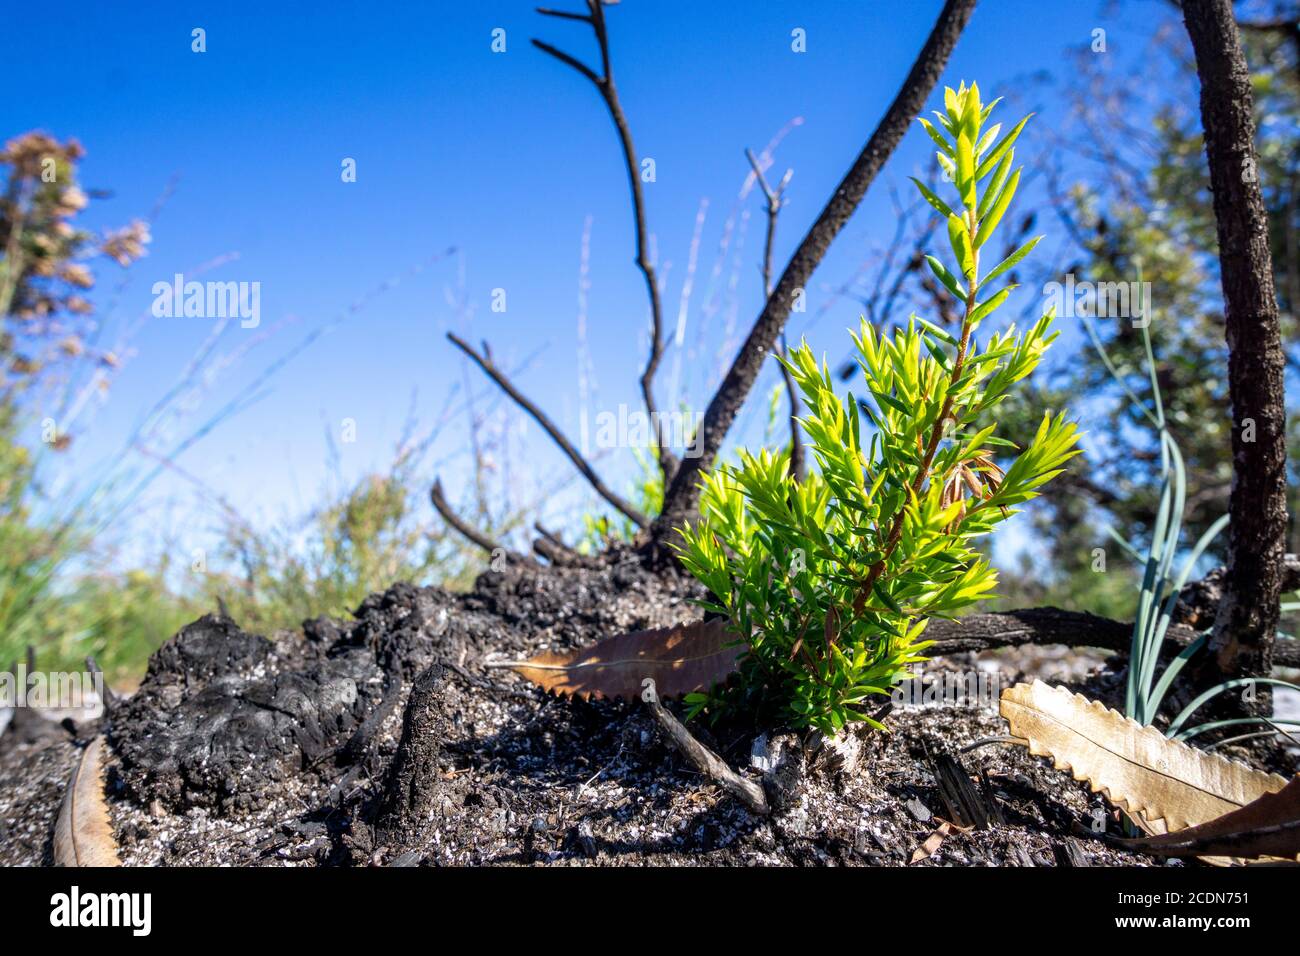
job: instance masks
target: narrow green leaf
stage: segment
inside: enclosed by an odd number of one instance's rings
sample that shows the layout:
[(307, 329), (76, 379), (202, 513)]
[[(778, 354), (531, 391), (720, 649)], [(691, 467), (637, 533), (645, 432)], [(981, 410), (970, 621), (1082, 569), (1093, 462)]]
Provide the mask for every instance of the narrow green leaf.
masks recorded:
[(989, 154), (980, 164), (976, 172), (976, 179), (982, 179), (988, 172), (992, 170), (1001, 159), (1003, 155), (1012, 145), (1029, 120), (1034, 114), (1032, 113), (1025, 117), (991, 150)]
[(929, 335), (924, 335), (923, 341), (927, 350), (946, 372), (951, 373), (952, 367), (952, 361), (941, 345), (933, 340)]
[(904, 613), (901, 607), (895, 600), (885, 589), (879, 581), (872, 586), (873, 594), (877, 597), (893, 612), (899, 614)]
[(910, 409), (895, 397), (872, 389), (872, 396), (880, 403), (899, 412), (904, 415), (910, 415)]
[(959, 346), (958, 339), (946, 330), (934, 323), (922, 317), (913, 315), (913, 318), (926, 330), (941, 341), (953, 347)]
[(955, 149), (931, 123), (923, 117), (919, 117), (918, 120), (924, 128), (929, 136), (939, 147), (944, 154), (951, 157), (955, 155)]
[(976, 307), (971, 317), (971, 324), (976, 325), (1002, 304), (1013, 289), (1018, 286), (1009, 285)]
[(968, 232), (965, 223), (954, 214), (948, 217), (948, 234), (953, 251), (956, 256), (963, 275), (969, 280), (974, 272), (974, 261)]
[(989, 145), (997, 136), (1001, 130), (1001, 124), (995, 124), (985, 131), (976, 144), (975, 149), (975, 154), (977, 159), (987, 150)]
[(983, 282), (988, 283), (1004, 274), (1023, 260), (1044, 237), (1040, 235), (1033, 238), (1010, 255), (984, 277)]
[(1018, 186), (1021, 171), (1017, 169), (1010, 177), (987, 215), (980, 221), (974, 247), (979, 248), (990, 238), (1010, 203)]
[(953, 216), (953, 211), (938, 196), (923, 183), (914, 177), (910, 177), (922, 195), (930, 205), (940, 213), (946, 217)]
[(957, 186), (964, 205), (968, 208), (972, 208), (976, 206), (973, 144), (965, 129), (960, 129), (957, 139), (956, 169), (957, 173)]
[(965, 301), (967, 295), (965, 289), (961, 284), (937, 258), (931, 255), (927, 255), (926, 260), (935, 276), (959, 301)]

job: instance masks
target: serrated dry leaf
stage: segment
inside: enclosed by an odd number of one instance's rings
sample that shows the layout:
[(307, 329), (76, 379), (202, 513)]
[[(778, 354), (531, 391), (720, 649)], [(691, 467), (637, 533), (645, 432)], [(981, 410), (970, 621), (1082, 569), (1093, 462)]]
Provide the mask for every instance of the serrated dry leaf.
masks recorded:
[(1035, 680), (1032, 684), (1018, 684), (1002, 691), (1000, 713), (1009, 723), (1011, 735), (1025, 740), (1032, 754), (1051, 757), (1057, 769), (1066, 770), (1127, 812), (1146, 832), (1156, 834), (1198, 826), (1239, 809), (1269, 793), (1279, 791), (1288, 783), (1282, 777), (1257, 771), (1223, 756), (1198, 750), (1082, 696)]
[(77, 867), (116, 867), (120, 865), (104, 792), (103, 765), (104, 737), (98, 736), (86, 746), (77, 766), (70, 777), (56, 823), (53, 845), (55, 865)]
[(736, 668), (742, 648), (735, 644), (724, 619), (622, 634), (572, 652), (544, 652), (526, 661), (497, 662), (493, 666), (507, 666), (548, 691), (585, 698), (639, 698), (644, 678), (654, 679), (659, 698), (673, 697), (696, 691), (705, 691), (726, 679)]
[(1212, 856), (1246, 858), (1264, 857), (1295, 860), (1300, 859), (1300, 778), (1295, 778), (1280, 791), (1266, 794), (1244, 807), (1206, 823), (1173, 833), (1148, 837), (1128, 842), (1134, 849), (1169, 856)]

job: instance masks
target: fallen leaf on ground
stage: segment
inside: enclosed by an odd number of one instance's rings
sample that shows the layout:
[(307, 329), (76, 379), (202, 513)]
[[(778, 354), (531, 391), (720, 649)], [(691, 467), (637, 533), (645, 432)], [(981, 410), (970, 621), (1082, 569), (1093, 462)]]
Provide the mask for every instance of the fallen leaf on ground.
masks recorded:
[(1266, 794), (1246, 806), (1206, 823), (1176, 832), (1127, 841), (1134, 849), (1166, 856), (1211, 856), (1245, 858), (1259, 858), (1264, 857), (1293, 860), (1300, 858), (1300, 778), (1295, 778), (1280, 791)]
[(1166, 737), (1153, 727), (1143, 725), (1097, 702), (1036, 680), (1031, 684), (1020, 683), (1002, 691), (1000, 713), (1008, 722), (1011, 734), (1024, 740), (1032, 754), (1051, 757), (1057, 769), (1067, 770), (1129, 814), (1147, 833), (1156, 834), (1175, 831), (1203, 824), (1239, 809), (1286, 786), (1285, 778), (1256, 770), (1217, 754), (1205, 752)]
[(674, 697), (697, 691), (707, 691), (735, 671), (742, 649), (727, 630), (727, 621), (717, 620), (635, 632), (608, 638), (590, 646), (569, 652), (543, 652), (526, 661), (493, 662), (490, 666), (509, 667), (547, 691), (584, 698), (639, 698), (644, 678), (654, 679), (659, 698)]
[(77, 766), (70, 777), (56, 823), (54, 838), (54, 863), (59, 866), (92, 867), (115, 867), (120, 865), (104, 792), (103, 765), (104, 737), (98, 736), (85, 747)]
[(953, 825), (949, 822), (945, 821), (929, 835), (922, 845), (913, 852), (909, 862), (913, 864), (931, 857), (939, 848), (948, 834), (953, 830)]

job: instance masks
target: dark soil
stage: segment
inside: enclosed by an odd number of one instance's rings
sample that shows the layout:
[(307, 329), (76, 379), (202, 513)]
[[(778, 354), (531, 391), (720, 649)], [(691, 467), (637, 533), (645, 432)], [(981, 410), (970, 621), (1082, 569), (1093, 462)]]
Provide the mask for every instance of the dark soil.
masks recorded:
[[(581, 645), (619, 631), (668, 625), (698, 616), (693, 581), (646, 570), (631, 552), (617, 552), (593, 569), (519, 566), (483, 575), (470, 595), (399, 585), (366, 600), (349, 623), (319, 619), (273, 641), (243, 632), (229, 619), (210, 615), (188, 626), (154, 655), (143, 683), (129, 699), (112, 702), (102, 723), (19, 733), (15, 723), (0, 739), (0, 865), (50, 863), (50, 834), (64, 785), (82, 744), (102, 730), (112, 746), (107, 788), (122, 860), (127, 865), (706, 864), (906, 864), (935, 828), (959, 812), (945, 801), (935, 770), (957, 756), (989, 825), (953, 831), (919, 865), (1147, 865), (1155, 861), (1113, 848), (1091, 832), (1100, 820), (1115, 833), (1115, 818), (1100, 797), (1020, 748), (991, 743), (964, 754), (960, 748), (1005, 731), (993, 707), (901, 707), (887, 718), (891, 733), (858, 734), (861, 762), (849, 770), (810, 737), (768, 735), (791, 753), (781, 807), (768, 819), (756, 817), (681, 761), (639, 702), (580, 701), (550, 697), (505, 670), (483, 668), (483, 661)], [(1005, 684), (1026, 668), (1078, 684), (1091, 666), (1088, 693), (1112, 695), (1117, 678), (1093, 659), (1060, 651), (995, 658)], [(692, 725), (696, 733), (736, 767), (749, 766), (756, 727)], [(944, 665), (969, 669), (977, 663), (967, 656)]]

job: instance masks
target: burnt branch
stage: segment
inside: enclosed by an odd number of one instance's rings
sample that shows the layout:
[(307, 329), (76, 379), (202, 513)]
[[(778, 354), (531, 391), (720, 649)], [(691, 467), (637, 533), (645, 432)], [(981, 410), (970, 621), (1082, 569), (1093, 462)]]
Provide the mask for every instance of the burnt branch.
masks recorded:
[(559, 535), (543, 526), (539, 521), (534, 524), (534, 530), (544, 538), (556, 547), (577, 557), (578, 553), (565, 544)]
[[(774, 239), (780, 209), (784, 203), (783, 196), (793, 171), (788, 169), (775, 189), (769, 185), (759, 162), (752, 150), (746, 149), (746, 156), (766, 200), (767, 222), (761, 274), (765, 301), (772, 296), (773, 257)], [(789, 418), (791, 445), (789, 472), (796, 482), (803, 482), (805, 475), (805, 455), (798, 420), (800, 408), (797, 390), (792, 374), (782, 361), (778, 362), (790, 403)], [(776, 354), (778, 360), (783, 359), (788, 349), (785, 333), (782, 331)]]
[(412, 687), (403, 716), (401, 736), (383, 788), (384, 798), (378, 809), (376, 828), (383, 843), (391, 845), (412, 845), (424, 837), (438, 813), (438, 802), (446, 787), (446, 778), (441, 766), (442, 751), (447, 729), (447, 677), (445, 668), (436, 663), (421, 674)]
[(631, 504), (609, 488), (580, 453), (541, 409), (520, 392), (503, 372), (496, 367), (487, 348), (480, 354), (454, 333), (448, 333), (447, 338), (467, 355), (513, 400), (539, 424), (568, 457), (601, 497), (641, 528), (648, 527), (649, 519)]
[(831, 244), (863, 199), (866, 191), (925, 104), (975, 6), (975, 0), (946, 0), (936, 23), (894, 101), (791, 258), (729, 370), (707, 407), (699, 439), (701, 455), (683, 460), (666, 491), (663, 510), (653, 526), (655, 542), (664, 543), (675, 528), (693, 516), (698, 503), (700, 477), (710, 469), (769, 352), (773, 349), (795, 304)]
[[(1081, 612), (1044, 607), (998, 613), (970, 614), (955, 620), (932, 619), (926, 628), (925, 639), (936, 642), (926, 652), (931, 656), (980, 651), (1029, 644), (1095, 647), (1127, 655), (1131, 647), (1133, 624)], [(1300, 666), (1300, 641), (1283, 641), (1276, 645), (1273, 663), (1278, 666), (1293, 667)], [(1168, 645), (1172, 651), (1181, 650), (1200, 636), (1198, 631), (1184, 624), (1171, 624), (1167, 636)]]
[(539, 49), (547, 53), (573, 68), (598, 86), (602, 83), (601, 78), (591, 69), (576, 58), (543, 41), (533, 39), (532, 43)]
[(591, 17), (587, 14), (573, 12), (548, 8), (538, 7), (535, 11), (542, 15), (558, 18), (591, 23)]
[(467, 539), (490, 554), (500, 552), (504, 553), (508, 559), (521, 562), (528, 560), (523, 556), (506, 548), (471, 525), (458, 515), (446, 500), (440, 478), (436, 478), (431, 489), (430, 498), (435, 509), (447, 524)]
[(716, 754), (697, 740), (657, 699), (652, 680), (643, 698), (663, 733), (667, 742), (693, 766), (741, 802), (755, 815), (767, 816), (772, 812), (764, 790), (759, 783), (735, 772)]
[(590, 555), (584, 555), (566, 544), (558, 534), (546, 528), (539, 523), (534, 523), (534, 529), (541, 537), (533, 542), (533, 550), (553, 564), (561, 566), (594, 567), (598, 566), (600, 560)]
[(587, 23), (591, 26), (599, 47), (601, 66), (599, 73), (569, 54), (541, 40), (532, 39), (533, 46), (574, 69), (591, 82), (602, 97), (620, 140), (630, 189), (635, 231), (636, 263), (644, 277), (651, 313), (651, 351), (639, 383), (654, 435), (660, 467), (667, 486), (677, 468), (676, 457), (664, 441), (663, 426), (654, 395), (654, 379), (665, 350), (660, 289), (655, 269), (648, 252), (648, 226), (638, 160), (629, 124), (622, 107), (612, 72), (607, 29), (602, 0), (587, 0), (588, 15), (539, 7), (537, 12), (547, 16)]

